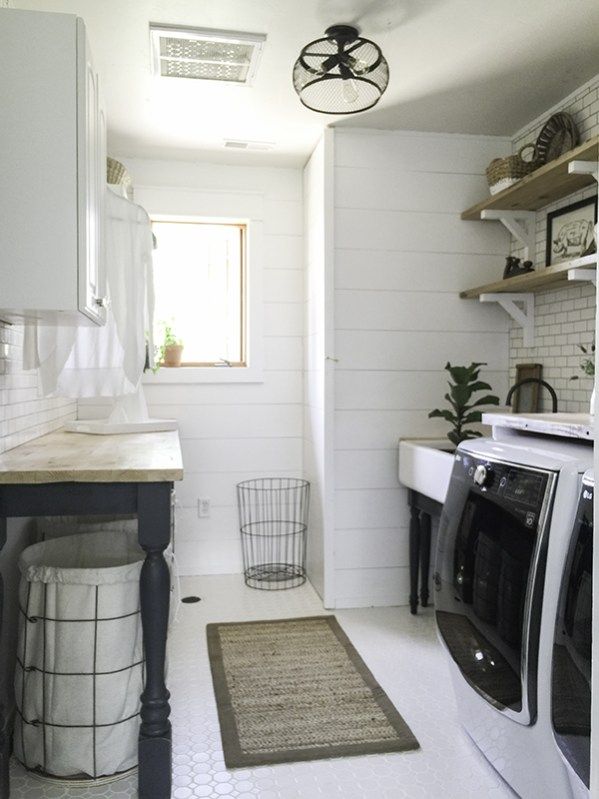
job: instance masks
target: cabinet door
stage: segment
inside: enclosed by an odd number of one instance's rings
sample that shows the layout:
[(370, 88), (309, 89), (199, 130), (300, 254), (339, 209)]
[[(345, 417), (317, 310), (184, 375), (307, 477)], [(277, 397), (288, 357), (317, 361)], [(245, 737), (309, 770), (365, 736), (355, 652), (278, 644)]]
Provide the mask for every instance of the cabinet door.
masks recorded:
[(95, 282), (96, 296), (100, 299), (104, 298), (104, 305), (95, 305), (102, 318), (102, 324), (106, 319), (106, 301), (107, 295), (106, 276), (105, 243), (106, 228), (105, 223), (105, 193), (107, 189), (107, 126), (105, 105), (100, 85), (98, 112), (98, 156), (97, 160), (98, 172), (99, 213), (97, 219), (99, 235), (99, 258), (95, 274)]
[(80, 311), (101, 325), (106, 317), (102, 263), (102, 230), (105, 159), (102, 155), (104, 135), (101, 131), (101, 122), (98, 77), (93, 64), (82, 22), (78, 27), (78, 150), (79, 222), (79, 247), (78, 292)]

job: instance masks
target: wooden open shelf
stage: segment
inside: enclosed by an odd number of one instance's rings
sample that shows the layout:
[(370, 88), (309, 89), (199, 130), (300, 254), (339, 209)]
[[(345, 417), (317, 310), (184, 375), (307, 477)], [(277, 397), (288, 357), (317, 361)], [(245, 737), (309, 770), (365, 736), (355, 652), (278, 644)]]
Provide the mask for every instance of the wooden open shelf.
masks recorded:
[(517, 183), (462, 212), (461, 218), (465, 220), (480, 220), (482, 210), (523, 210), (534, 211), (585, 187), (594, 183), (594, 176), (586, 174), (569, 174), (568, 164), (573, 161), (597, 161), (599, 157), (599, 136), (596, 136), (560, 157), (544, 165)]
[(568, 273), (576, 269), (590, 269), (597, 266), (597, 253), (574, 260), (546, 267), (539, 267), (533, 272), (517, 276), (460, 292), (460, 297), (469, 299), (478, 298), (483, 294), (510, 293), (525, 293), (549, 287), (553, 284), (568, 281)]

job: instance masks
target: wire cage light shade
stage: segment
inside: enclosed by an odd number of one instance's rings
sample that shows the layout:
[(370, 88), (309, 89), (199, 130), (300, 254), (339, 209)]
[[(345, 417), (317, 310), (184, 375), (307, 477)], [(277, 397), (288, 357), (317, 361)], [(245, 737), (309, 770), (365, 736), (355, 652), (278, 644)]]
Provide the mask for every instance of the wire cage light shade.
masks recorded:
[(334, 25), (325, 31), (326, 37), (314, 41), (304, 47), (293, 68), (293, 85), (303, 105), (312, 110), (328, 114), (352, 114), (372, 108), (377, 103), (387, 87), (389, 80), (389, 68), (380, 48), (373, 41), (360, 37), (357, 28), (347, 25)]

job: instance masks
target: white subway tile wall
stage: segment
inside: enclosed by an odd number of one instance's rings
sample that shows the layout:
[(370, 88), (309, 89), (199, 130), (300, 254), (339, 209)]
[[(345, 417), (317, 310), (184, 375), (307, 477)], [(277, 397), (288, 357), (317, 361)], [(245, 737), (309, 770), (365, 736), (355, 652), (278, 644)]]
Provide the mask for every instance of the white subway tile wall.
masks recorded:
[(68, 420), (76, 418), (76, 403), (71, 400), (62, 398), (43, 398), (39, 391), (37, 376), (34, 371), (24, 371), (22, 366), (23, 328), (16, 325), (10, 325), (0, 322), (0, 452), (4, 452), (26, 442), (60, 428)]
[[(580, 368), (582, 354), (578, 345), (589, 347), (593, 341), (595, 329), (595, 287), (588, 282), (544, 291), (535, 296), (535, 347), (524, 347), (521, 328), (514, 323), (510, 330), (510, 383), (515, 382), (517, 363), (542, 363), (543, 377), (557, 390), (559, 409), (566, 412), (588, 412), (593, 383), (592, 379), (584, 375)], [(572, 115), (578, 128), (581, 143), (599, 133), (599, 74), (516, 134), (513, 141), (514, 153), (525, 143), (535, 141), (542, 127), (550, 116), (560, 109)], [(545, 262), (547, 213), (598, 193), (596, 186), (569, 196), (542, 209), (536, 214), (535, 227), (536, 246), (533, 260), (536, 268), (541, 270)], [(544, 390), (541, 394), (541, 410), (551, 410), (551, 398)], [(523, 257), (523, 250), (513, 240), (511, 250), (514, 255)], [(579, 376), (579, 381), (570, 380), (573, 375)]]

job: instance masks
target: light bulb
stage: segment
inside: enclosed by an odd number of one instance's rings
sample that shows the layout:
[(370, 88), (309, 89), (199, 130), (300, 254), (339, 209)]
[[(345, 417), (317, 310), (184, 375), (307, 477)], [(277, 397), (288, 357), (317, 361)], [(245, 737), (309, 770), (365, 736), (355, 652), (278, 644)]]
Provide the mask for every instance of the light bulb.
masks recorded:
[(358, 90), (356, 83), (353, 79), (344, 79), (343, 82), (342, 92), (344, 101), (348, 104), (351, 104), (357, 101), (359, 95)]
[(370, 65), (365, 61), (361, 59), (357, 58), (352, 58), (350, 66), (355, 75), (362, 75), (370, 70)]

